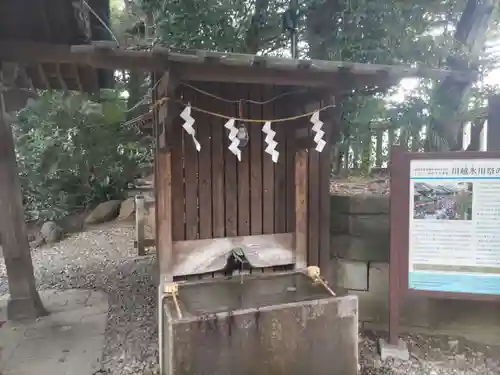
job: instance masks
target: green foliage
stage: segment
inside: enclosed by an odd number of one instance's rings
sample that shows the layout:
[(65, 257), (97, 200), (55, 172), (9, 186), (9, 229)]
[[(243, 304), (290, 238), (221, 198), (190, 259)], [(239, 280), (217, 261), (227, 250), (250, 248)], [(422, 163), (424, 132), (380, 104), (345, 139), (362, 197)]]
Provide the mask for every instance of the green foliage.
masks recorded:
[(315, 0), (308, 0), (306, 13), (307, 21), (305, 32), (310, 49), (310, 54), (318, 58), (387, 64), (398, 63), (430, 63), (435, 67), (442, 58), (442, 54), (451, 42), (451, 30), (440, 37), (434, 37), (427, 32), (436, 27), (446, 28), (449, 24), (456, 24), (455, 20), (463, 5), (463, 1), (453, 1), (439, 2), (428, 0), (422, 0), (414, 2), (396, 1), (341, 0), (334, 2)]
[[(252, 0), (207, 0), (203, 1), (189, 0), (176, 0), (172, 1), (154, 0), (135, 0), (146, 13), (150, 12), (155, 20), (156, 34), (160, 41), (172, 47), (210, 50), (231, 52), (270, 52), (278, 50), (286, 44), (286, 36), (282, 31), (281, 13), (288, 7), (289, 0), (276, 0), (268, 1)], [(250, 51), (251, 38), (249, 34), (253, 29), (253, 23), (257, 26), (257, 51)], [(256, 7), (262, 7), (256, 13)]]
[[(438, 68), (448, 67), (450, 58), (468, 57), (466, 64), (476, 66), (481, 74), (499, 63), (486, 59), (484, 54), (472, 53), (454, 39), (455, 29), (468, 0), (419, 1), (315, 0), (301, 0), (298, 34), (301, 57), (362, 62), (367, 63), (420, 65)], [(200, 1), (126, 0), (129, 15), (135, 12), (135, 18), (144, 19), (145, 13), (153, 19), (156, 39), (166, 45), (173, 47), (226, 51), (282, 54), (287, 52), (289, 45), (289, 36), (283, 30), (280, 17), (290, 4), (289, 0), (214, 0)], [(460, 114), (455, 117), (459, 101), (478, 103), (483, 97), (484, 88), (470, 90), (465, 96), (458, 89), (451, 93), (435, 92), (439, 82), (422, 81), (418, 91), (407, 97), (405, 102), (387, 105), (387, 96), (367, 97), (356, 97), (341, 104), (344, 115), (344, 146), (351, 144), (356, 155), (361, 156), (361, 169), (366, 169), (372, 156), (371, 143), (373, 132), (370, 124), (374, 122), (388, 122), (392, 128), (401, 129), (399, 139), (403, 143), (408, 143), (412, 149), (444, 149), (457, 130), (476, 108), (458, 108)], [(498, 38), (498, 13), (494, 18), (488, 34), (489, 38)], [(428, 137), (425, 145), (421, 137)]]
[(23, 189), (27, 216), (31, 219), (53, 219), (60, 218), (73, 211), (99, 201), (122, 197), (124, 190), (133, 179), (142, 163), (149, 163), (151, 157), (149, 149), (139, 138), (134, 129), (123, 126), (125, 103), (118, 97), (118, 93), (107, 92), (107, 100), (101, 103), (93, 102), (82, 95), (46, 92), (36, 100), (30, 101), (26, 107), (20, 111), (14, 129), (19, 172)]

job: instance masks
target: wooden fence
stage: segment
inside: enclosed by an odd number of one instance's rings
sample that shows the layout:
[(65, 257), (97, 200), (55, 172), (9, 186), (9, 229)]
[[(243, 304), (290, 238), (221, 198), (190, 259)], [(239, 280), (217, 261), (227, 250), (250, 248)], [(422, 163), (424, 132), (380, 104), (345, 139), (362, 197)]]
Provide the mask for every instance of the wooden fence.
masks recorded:
[[(365, 128), (370, 129), (364, 134), (352, 134), (336, 147), (336, 156), (339, 163), (333, 167), (335, 174), (343, 170), (369, 170), (373, 168), (386, 168), (389, 160), (389, 154), (390, 146), (396, 144), (402, 145), (410, 151), (415, 152), (425, 152), (426, 132), (425, 127), (419, 128), (396, 128), (389, 122), (367, 124)], [(500, 139), (500, 127), (495, 124), (500, 121), (500, 96), (492, 96), (488, 102), (488, 108), (481, 109), (478, 113), (478, 117), (473, 121), (466, 122), (460, 135), (459, 143), (462, 142), (462, 147), (465, 151), (472, 142), (475, 125), (481, 129), (478, 145), (474, 146), (475, 150), (483, 151), (495, 149), (493, 144), (497, 144), (496, 139)]]

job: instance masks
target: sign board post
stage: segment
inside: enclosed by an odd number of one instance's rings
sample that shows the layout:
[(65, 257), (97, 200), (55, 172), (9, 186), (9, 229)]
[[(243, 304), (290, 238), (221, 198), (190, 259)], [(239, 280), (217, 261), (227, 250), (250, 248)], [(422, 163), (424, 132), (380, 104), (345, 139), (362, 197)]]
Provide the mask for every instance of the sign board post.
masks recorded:
[(500, 300), (500, 152), (457, 152), (435, 153), (411, 153), (396, 145), (391, 152), (390, 241), (389, 329), (389, 343), (396, 345), (399, 339), (400, 303), (404, 296), (410, 294), (433, 298), (454, 298), (468, 300)]

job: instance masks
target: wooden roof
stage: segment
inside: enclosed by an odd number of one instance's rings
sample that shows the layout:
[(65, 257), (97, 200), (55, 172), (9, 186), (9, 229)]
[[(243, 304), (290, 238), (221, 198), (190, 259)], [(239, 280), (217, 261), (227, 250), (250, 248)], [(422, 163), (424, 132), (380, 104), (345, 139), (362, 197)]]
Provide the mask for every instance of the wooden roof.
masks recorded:
[(403, 78), (414, 77), (423, 77), (435, 79), (443, 79), (452, 74), (457, 79), (469, 79), (471, 73), (413, 66), (367, 64), (316, 60), (300, 60), (276, 57), (202, 51), (175, 50), (159, 46), (149, 49), (134, 47), (117, 47), (114, 42), (102, 41), (84, 45), (52, 45), (41, 43), (10, 44), (0, 40), (0, 59), (31, 64), (34, 60), (46, 64), (56, 64), (77, 66), (81, 69), (92, 67), (98, 69), (116, 70), (120, 69), (153, 72), (162, 72), (168, 69), (174, 70), (176, 78), (187, 81), (255, 83), (339, 89), (351, 90), (359, 87), (376, 86), (384, 86), (396, 84)]
[(350, 90), (361, 87), (386, 87), (397, 83), (404, 77), (422, 77), (440, 79), (453, 75), (455, 79), (470, 80), (470, 73), (428, 68), (311, 60), (298, 60), (286, 58), (205, 51), (175, 50), (159, 46), (152, 48), (125, 47), (109, 41), (111, 37), (104, 24), (109, 22), (109, 0), (0, 0), (0, 62), (15, 63), (19, 78), (28, 87), (40, 89), (64, 89), (86, 91), (94, 91), (101, 87), (107, 87), (113, 80), (113, 72), (118, 69), (157, 72), (173, 69), (180, 80), (220, 82), (263, 83), (278, 85), (313, 87), (336, 90)]
[[(0, 0), (0, 42), (6, 42), (11, 45), (28, 42), (69, 45), (90, 43), (93, 39), (102, 40), (107, 40), (111, 37), (108, 32), (98, 19), (89, 11), (89, 5), (105, 23), (109, 21), (109, 0)], [(88, 66), (71, 63), (43, 62), (31, 61), (20, 66), (20, 80), (26, 87), (41, 89), (64, 89), (88, 91), (93, 91), (101, 87), (105, 87), (112, 83), (112, 72), (105, 72)]]

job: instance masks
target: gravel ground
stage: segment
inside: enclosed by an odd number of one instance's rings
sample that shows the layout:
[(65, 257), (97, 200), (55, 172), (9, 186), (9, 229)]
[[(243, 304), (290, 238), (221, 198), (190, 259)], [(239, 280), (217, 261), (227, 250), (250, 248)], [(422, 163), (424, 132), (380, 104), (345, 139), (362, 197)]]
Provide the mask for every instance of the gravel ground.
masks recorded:
[[(157, 369), (156, 281), (155, 259), (151, 257), (137, 258), (133, 247), (134, 229), (131, 225), (111, 224), (88, 231), (72, 235), (55, 246), (47, 246), (34, 250), (32, 254), (36, 275), (40, 289), (51, 288), (64, 289), (75, 288), (96, 289), (108, 292), (110, 307), (109, 321), (107, 332), (104, 363), (105, 373), (112, 374), (149, 374)], [(500, 374), (500, 349), (477, 345), (448, 337), (406, 336), (406, 340), (411, 350), (412, 355), (410, 361), (391, 360), (382, 362), (377, 354), (376, 340), (373, 333), (367, 332), (360, 337), (360, 353), (361, 375), (405, 374), (420, 375), (470, 375), (474, 374), (487, 375)], [(7, 279), (3, 259), (0, 259), (0, 295), (8, 292)]]
[(445, 336), (408, 335), (404, 337), (410, 351), (410, 361), (392, 359), (382, 362), (377, 350), (376, 334), (372, 332), (365, 332), (359, 343), (361, 375), (397, 375), (401, 374), (416, 375), (496, 375), (500, 374), (500, 348), (482, 345), (463, 339)]

